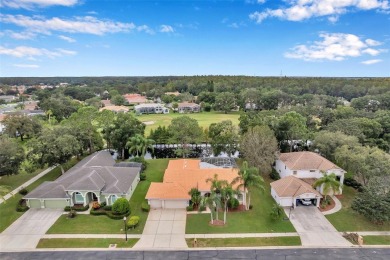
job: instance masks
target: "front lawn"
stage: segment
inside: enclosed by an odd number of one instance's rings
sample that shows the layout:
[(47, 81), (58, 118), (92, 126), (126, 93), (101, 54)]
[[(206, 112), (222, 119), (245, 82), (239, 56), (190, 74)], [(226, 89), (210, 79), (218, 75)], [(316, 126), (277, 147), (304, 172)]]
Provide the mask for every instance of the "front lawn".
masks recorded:
[(390, 236), (382, 235), (384, 236), (365, 236), (363, 237), (364, 245), (390, 245)]
[[(23, 196), (18, 193), (6, 201), (0, 204), (0, 232), (2, 232), (10, 225), (22, 215), (25, 213), (21, 212), (17, 212), (15, 209), (18, 202)], [(37, 180), (26, 188), (29, 192), (34, 189), (41, 184), (46, 181), (53, 181), (61, 175), (61, 171), (60, 167), (57, 167), (51, 171)], [(67, 164), (69, 168), (77, 162), (74, 158)]]
[[(186, 231), (187, 234), (202, 234), (225, 233), (265, 233), (288, 232), (296, 232), (290, 221), (281, 220), (277, 221), (271, 219), (270, 214), (272, 206), (275, 202), (270, 193), (270, 184), (271, 180), (267, 177), (265, 179), (265, 190), (262, 194), (258, 189), (251, 189), (251, 203), (253, 206), (253, 210), (238, 212), (232, 212), (227, 214), (227, 224), (224, 226), (209, 226), (210, 218), (210, 214), (187, 214)], [(221, 212), (218, 217), (223, 220), (223, 212)]]
[(123, 239), (113, 238), (72, 238), (55, 238), (51, 239), (41, 239), (38, 244), (36, 248), (108, 248), (110, 244), (116, 244), (116, 248), (132, 248), (139, 239), (130, 239), (126, 242), (124, 238)]
[[(300, 237), (296, 236), (292, 237), (268, 237), (246, 238), (204, 238), (197, 239), (197, 247), (247, 247), (270, 246), (300, 246), (301, 244)], [(186, 239), (188, 247), (193, 248), (194, 246), (194, 239)]]
[[(123, 233), (124, 225), (123, 220), (113, 220), (106, 216), (80, 215), (75, 218), (68, 220), (66, 215), (61, 216), (47, 232), (49, 234), (119, 234)], [(129, 229), (128, 234), (141, 234), (147, 219), (148, 213), (141, 210), (141, 204), (145, 201), (145, 197), (151, 182), (162, 182), (164, 172), (167, 167), (169, 159), (157, 159), (153, 160), (147, 160), (149, 164), (145, 172), (147, 180), (139, 182), (130, 200), (131, 216), (140, 216), (140, 221), (138, 225), (135, 229)]]
[(390, 221), (382, 225), (378, 225), (373, 223), (368, 220), (363, 216), (359, 214), (351, 208), (351, 204), (357, 192), (356, 190), (348, 186), (344, 186), (342, 198), (340, 198), (343, 208), (338, 212), (330, 215), (326, 215), (326, 217), (338, 231), (346, 231), (350, 232), (363, 231), (390, 231)]
[(13, 190), (37, 175), (46, 169), (38, 169), (32, 173), (21, 173), (8, 176), (2, 176), (0, 180), (0, 185), (8, 186), (12, 188), (10, 189)]

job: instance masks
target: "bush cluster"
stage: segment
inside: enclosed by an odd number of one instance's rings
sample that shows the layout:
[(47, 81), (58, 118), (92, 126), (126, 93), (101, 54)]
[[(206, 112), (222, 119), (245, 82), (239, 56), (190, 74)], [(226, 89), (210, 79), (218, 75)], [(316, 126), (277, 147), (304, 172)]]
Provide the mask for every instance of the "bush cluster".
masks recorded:
[(272, 170), (270, 174), (269, 175), (272, 180), (279, 180), (280, 178), (280, 176), (278, 172), (273, 168), (272, 169)]
[(189, 211), (193, 211), (194, 209), (192, 204), (188, 206), (187, 206), (186, 210)]
[(228, 200), (228, 208), (231, 209), (237, 209), (239, 205), (239, 203), (238, 199), (234, 198), (230, 198), (232, 199)]
[(130, 211), (130, 206), (129, 201), (125, 198), (118, 198), (114, 203), (112, 206), (112, 210), (113, 214), (119, 215), (123, 215)]
[(141, 210), (145, 212), (149, 212), (150, 210), (150, 206), (145, 200), (141, 205)]
[(16, 209), (17, 212), (24, 212), (28, 210), (30, 208), (26, 205), (26, 201), (24, 199), (20, 199), (17, 204)]
[(22, 188), (21, 191), (20, 189), (18, 193), (23, 196), (27, 195), (28, 194), (28, 190), (26, 188)]
[(130, 228), (135, 228), (138, 224), (140, 220), (140, 217), (138, 216), (133, 216), (129, 218), (127, 223), (127, 227)]
[(64, 207), (64, 211), (69, 212), (72, 210), (78, 211), (80, 212), (85, 211), (89, 209), (89, 205), (87, 204), (86, 206), (82, 207), (74, 207), (68, 206)]

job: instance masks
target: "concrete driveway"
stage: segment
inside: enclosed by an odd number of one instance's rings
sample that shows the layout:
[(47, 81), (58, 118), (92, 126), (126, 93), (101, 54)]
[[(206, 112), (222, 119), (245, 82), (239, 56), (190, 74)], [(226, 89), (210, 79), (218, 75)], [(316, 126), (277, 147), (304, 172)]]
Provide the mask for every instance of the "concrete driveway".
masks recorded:
[[(312, 206), (299, 206), (292, 210), (290, 216), (290, 220), (297, 232), (300, 236), (301, 240), (303, 246), (321, 246), (325, 247), (334, 246), (344, 247), (348, 246), (352, 246), (352, 244), (342, 237), (342, 236), (316, 207)], [(289, 210), (286, 210), (286, 214), (289, 215)]]
[(40, 239), (55, 222), (59, 218), (63, 212), (63, 209), (30, 209), (25, 213), (2, 233), (0, 235), (0, 251), (16, 250), (23, 249), (32, 249), (36, 247)]
[(138, 249), (145, 248), (187, 248), (187, 245), (185, 239), (186, 213), (185, 209), (152, 209), (149, 213), (149, 215), (142, 234), (141, 238), (134, 247)]

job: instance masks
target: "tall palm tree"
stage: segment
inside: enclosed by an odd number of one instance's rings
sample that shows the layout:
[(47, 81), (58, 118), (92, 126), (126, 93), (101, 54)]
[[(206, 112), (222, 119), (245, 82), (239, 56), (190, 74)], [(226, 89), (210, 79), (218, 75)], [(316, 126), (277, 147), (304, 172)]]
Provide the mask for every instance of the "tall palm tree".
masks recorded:
[(154, 151), (154, 147), (155, 141), (153, 139), (143, 138), (141, 155), (143, 156), (141, 157), (144, 157), (148, 148), (149, 148), (153, 151)]
[(327, 197), (331, 191), (333, 194), (339, 191), (341, 186), (340, 182), (336, 179), (336, 174), (334, 173), (328, 174), (322, 171), (323, 177), (319, 178), (313, 185), (314, 188), (321, 187), (322, 187), (322, 193), (327, 199)]
[(219, 180), (217, 174), (214, 174), (214, 176), (215, 177), (206, 179), (206, 183), (212, 182), (211, 183), (210, 191), (211, 191), (209, 199), (212, 201), (215, 208), (216, 214), (216, 220), (219, 220), (218, 213), (219, 210), (222, 204), (221, 196), (221, 192), (226, 185), (228, 184), (226, 180)]
[[(237, 189), (243, 188), (244, 190), (244, 198), (243, 198), (246, 203), (246, 210), (248, 210), (251, 201), (250, 197), (250, 193), (248, 189), (250, 187), (256, 187), (263, 191), (264, 189), (264, 181), (262, 177), (260, 176), (258, 168), (254, 167), (249, 167), (247, 161), (244, 161), (241, 167), (237, 177), (232, 181), (232, 185), (239, 183)], [(248, 193), (249, 201), (247, 201), (246, 193)]]
[(129, 150), (129, 153), (136, 153), (137, 158), (138, 157), (140, 156), (142, 157), (145, 155), (148, 148), (154, 149), (153, 145), (155, 144), (155, 141), (151, 139), (146, 138), (139, 134), (134, 135), (136, 136), (132, 136), (126, 144), (126, 146)]
[(220, 193), (220, 197), (222, 206), (224, 210), (224, 223), (225, 225), (227, 221), (226, 219), (228, 204), (229, 200), (233, 198), (236, 193), (237, 195), (237, 191), (234, 190), (231, 184), (224, 182), (221, 188)]

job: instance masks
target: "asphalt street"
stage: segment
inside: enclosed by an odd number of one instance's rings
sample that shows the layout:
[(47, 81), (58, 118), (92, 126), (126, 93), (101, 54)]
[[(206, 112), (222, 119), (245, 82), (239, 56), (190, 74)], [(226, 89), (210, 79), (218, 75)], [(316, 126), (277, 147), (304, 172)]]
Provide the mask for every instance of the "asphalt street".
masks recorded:
[(163, 260), (174, 259), (182, 260), (193, 259), (255, 259), (260, 260), (264, 259), (279, 260), (297, 260), (314, 259), (316, 260), (343, 259), (386, 260), (390, 259), (390, 248), (355, 248), (341, 249), (263, 249), (259, 250), (253, 249), (231, 250), (199, 250), (177, 251), (133, 251), (131, 250), (115, 251), (38, 251), (26, 252), (0, 253), (0, 260), (47, 260), (68, 259), (96, 260), (100, 259), (111, 260), (137, 259), (152, 260), (165, 259)]

